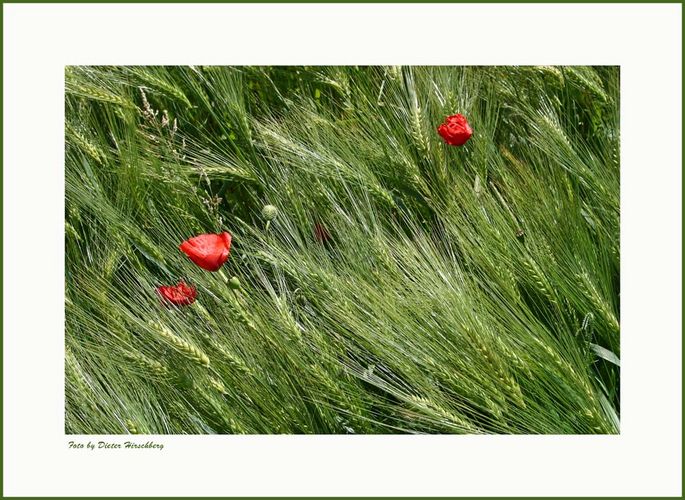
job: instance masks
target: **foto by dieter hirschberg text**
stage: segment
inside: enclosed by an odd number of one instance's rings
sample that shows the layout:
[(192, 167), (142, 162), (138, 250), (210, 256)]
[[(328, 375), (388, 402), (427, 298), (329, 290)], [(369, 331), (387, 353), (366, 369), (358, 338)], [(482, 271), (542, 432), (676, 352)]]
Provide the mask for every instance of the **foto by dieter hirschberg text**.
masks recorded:
[(69, 441), (68, 446), (71, 449), (87, 449), (91, 450), (100, 449), (156, 449), (160, 451), (164, 449), (164, 444), (160, 443), (156, 443), (153, 441), (139, 442), (129, 441), (119, 442), (97, 441), (89, 441), (86, 443), (73, 441)]

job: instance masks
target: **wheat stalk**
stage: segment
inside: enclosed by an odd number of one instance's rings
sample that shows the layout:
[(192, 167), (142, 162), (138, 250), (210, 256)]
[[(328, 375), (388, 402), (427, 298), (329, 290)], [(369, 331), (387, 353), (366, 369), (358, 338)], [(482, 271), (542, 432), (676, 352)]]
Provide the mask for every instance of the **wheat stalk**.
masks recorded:
[(204, 367), (209, 367), (210, 361), (206, 354), (201, 351), (198, 347), (172, 333), (171, 330), (161, 323), (151, 321), (150, 326), (154, 332), (160, 336), (165, 341), (187, 358)]
[(421, 410), (428, 413), (437, 414), (438, 418), (443, 420), (450, 426), (458, 428), (461, 431), (465, 433), (472, 434), (478, 433), (476, 428), (466, 419), (459, 416), (447, 410), (428, 398), (413, 395), (408, 397), (408, 403)]
[(158, 361), (151, 359), (144, 355), (138, 352), (129, 352), (125, 354), (133, 363), (147, 372), (161, 378), (167, 377), (169, 373), (167, 367)]

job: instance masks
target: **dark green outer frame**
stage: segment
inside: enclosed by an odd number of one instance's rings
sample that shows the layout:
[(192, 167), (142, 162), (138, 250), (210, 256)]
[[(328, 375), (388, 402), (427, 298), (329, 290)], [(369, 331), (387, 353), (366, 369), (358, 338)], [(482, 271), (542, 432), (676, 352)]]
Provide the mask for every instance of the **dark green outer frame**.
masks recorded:
[[(588, 4), (596, 3), (609, 4), (683, 4), (683, 0), (662, 0), (658, 2), (648, 2), (637, 0), (604, 0), (600, 2), (593, 0), (579, 0), (573, 1), (553, 0), (549, 1), (539, 0), (529, 0), (525, 2), (518, 2), (511, 0), (472, 0), (468, 2), (463, 2), (451, 0), (432, 0), (428, 2), (418, 2), (414, 0), (376, 0), (372, 1), (362, 0), (325, 0), (321, 1), (311, 0), (301, 0), (294, 2), (290, 2), (283, 0), (245, 0), (240, 2), (217, 0), (204, 0), (199, 4), (232, 3), (281, 4), (362, 4), (366, 3), (385, 4), (391, 4), (406, 3), (411, 4), (428, 3), (432, 4), (459, 3), (482, 4)], [(116, 2), (104, 0), (89, 2), (82, 0), (72, 0), (65, 3), (76, 4), (110, 3), (121, 4), (150, 3), (174, 4), (179, 3), (194, 3), (187, 0), (149, 0), (142, 2), (135, 0), (120, 0)], [(1, 301), (4, 295), (4, 282), (3, 278), (4, 256), (3, 252), (4, 230), (0, 234), (0, 297)], [(3, 409), (4, 399), (0, 397), (0, 448), (0, 466), (2, 466), (4, 458), (3, 421)], [(39, 4), (62, 3), (66, 2), (46, 2), (27, 0), (10, 0), (1, 2), (5, 4)], [(0, 394), (4, 391), (4, 376), (2, 352), (2, 344), (0, 344)], [(5, 497), (3, 485), (4, 471), (4, 466), (0, 475), (0, 498), (51, 498), (49, 497)], [(3, 200), (4, 156), (0, 160), (0, 190), (0, 200)], [(305, 498), (356, 499), (401, 498), (399, 497), (339, 497), (307, 497)], [(0, 114), (3, 110), (4, 91), (4, 78), (0, 84), (0, 91), (2, 95), (0, 102)], [(556, 498), (582, 499), (595, 498), (628, 498), (626, 497), (579, 497), (561, 496)], [(276, 498), (283, 497), (229, 497), (238, 499), (253, 500)], [(514, 497), (439, 497), (443, 498), (468, 498), (489, 499), (510, 498)], [(157, 497), (140, 497), (148, 499), (177, 498), (208, 498), (206, 497)], [(0, 204), (1, 227), (4, 220), (4, 203)], [(107, 496), (97, 498), (116, 499), (128, 499), (137, 497), (115, 497)], [(4, 29), (4, 6), (0, 16), (2, 23), (0, 30)], [(685, 481), (681, 478), (681, 496), (672, 498), (683, 498), (682, 492)], [(682, 462), (682, 446), (685, 442), (681, 431), (681, 462)], [(4, 333), (4, 322), (0, 327), (0, 339)], [(685, 381), (681, 365), (681, 387)], [(4, 35), (2, 39), (3, 50), (0, 54), (1, 61), (4, 53)], [(0, 143), (0, 153), (4, 142), (4, 133)], [(4, 120), (0, 122), (0, 134), (3, 130)], [(685, 215), (681, 199), (681, 217)], [(683, 14), (681, 8), (681, 33), (683, 24)], [(0, 312), (0, 320), (4, 309), (4, 300)], [(681, 56), (684, 45), (681, 38)], [(681, 67), (681, 80), (685, 73)], [(681, 90), (681, 103), (685, 93)], [(685, 188), (685, 178), (683, 178), (682, 188)], [(681, 277), (681, 284), (685, 274), (683, 270)], [(4, 66), (0, 66), (0, 76), (2, 73)], [(681, 248), (684, 240), (681, 232)], [(681, 256), (681, 268), (685, 260)], [(681, 324), (684, 317), (681, 309)], [(680, 111), (685, 111), (685, 103)], [(633, 498), (651, 498), (649, 497), (629, 497)], [(681, 354), (685, 354), (685, 345)], [(420, 497), (401, 497), (405, 498), (422, 498)], [(620, 480), (620, 478), (614, 478), (611, 480)], [(681, 228), (685, 230), (685, 223)], [(681, 423), (681, 430), (685, 429)], [(682, 304), (685, 305), (685, 297)], [(38, 475), (41, 471), (36, 471)], [(684, 216), (681, 220), (685, 220)]]

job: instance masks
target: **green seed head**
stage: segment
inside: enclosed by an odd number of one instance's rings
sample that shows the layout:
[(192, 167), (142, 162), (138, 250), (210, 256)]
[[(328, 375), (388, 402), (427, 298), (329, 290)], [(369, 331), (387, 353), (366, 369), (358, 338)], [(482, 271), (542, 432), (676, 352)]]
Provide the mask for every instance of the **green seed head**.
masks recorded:
[(278, 208), (272, 205), (265, 205), (262, 210), (262, 215), (265, 220), (270, 221), (274, 219), (278, 216)]
[(230, 279), (228, 283), (230, 288), (234, 290), (238, 290), (241, 288), (241, 284), (239, 278), (234, 276)]

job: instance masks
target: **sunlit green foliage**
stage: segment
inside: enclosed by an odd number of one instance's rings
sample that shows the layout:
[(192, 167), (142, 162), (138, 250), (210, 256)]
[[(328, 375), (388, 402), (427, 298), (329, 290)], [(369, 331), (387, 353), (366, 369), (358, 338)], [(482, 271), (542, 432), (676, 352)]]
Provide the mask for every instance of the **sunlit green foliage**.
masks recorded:
[[(72, 433), (618, 433), (619, 395), (619, 68), (555, 67), (69, 67), (66, 74), (66, 431)], [(196, 234), (224, 230), (234, 235), (230, 259), (219, 274), (201, 270), (177, 249), (180, 242)], [(464, 147), (446, 146), (435, 130), (445, 116), (459, 112), (468, 117), (475, 134)], [(183, 309), (162, 306), (154, 287), (183, 279), (198, 288), (198, 302)], [(314, 234), (317, 223), (331, 235), (324, 243)], [(240, 289), (223, 280), (236, 276)]]

